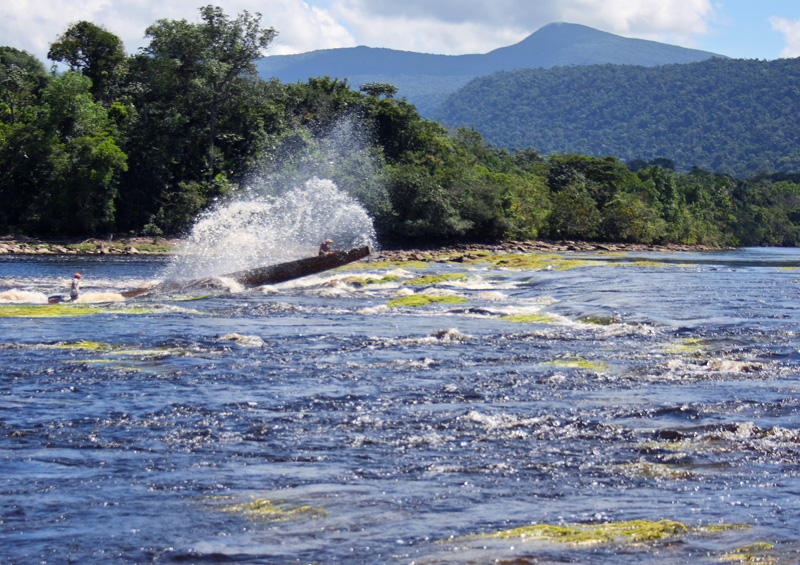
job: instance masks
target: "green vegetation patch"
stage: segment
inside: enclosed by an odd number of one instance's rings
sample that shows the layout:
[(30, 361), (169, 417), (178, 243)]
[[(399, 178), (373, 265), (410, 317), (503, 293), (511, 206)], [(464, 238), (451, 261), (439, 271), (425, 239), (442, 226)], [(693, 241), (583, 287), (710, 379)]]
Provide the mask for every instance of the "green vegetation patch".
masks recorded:
[(593, 544), (608, 543), (621, 540), (638, 542), (658, 540), (663, 538), (685, 534), (688, 530), (684, 524), (669, 520), (652, 521), (646, 520), (636, 520), (620, 522), (557, 525), (545, 524), (538, 524), (472, 536), (478, 538), (521, 538), (525, 541), (548, 541), (573, 544)]
[(0, 317), (54, 318), (84, 316), (102, 313), (109, 313), (133, 315), (155, 313), (157, 309), (142, 307), (112, 307), (112, 308), (78, 304), (17, 305), (9, 304), (0, 304)]
[[(428, 268), (429, 264), (424, 261), (418, 261), (379, 261), (371, 262), (366, 265), (369, 269), (379, 270), (394, 269), (398, 268), (407, 269), (421, 269)], [(364, 269), (365, 264), (352, 263), (338, 268), (337, 270), (349, 270)]]
[(405, 282), (406, 285), (423, 286), (439, 284), (439, 283), (451, 281), (459, 281), (467, 279), (467, 275), (463, 273), (445, 273), (447, 274), (423, 276)]
[(71, 343), (63, 343), (45, 346), (45, 347), (60, 349), (76, 349), (92, 351), (109, 351), (113, 348), (110, 344), (99, 342), (88, 341), (80, 340), (82, 341)]
[(758, 542), (737, 548), (725, 553), (720, 557), (721, 561), (728, 562), (755, 563), (778, 563), (777, 559), (765, 554), (765, 553), (775, 548), (772, 544), (765, 542)]
[(562, 359), (544, 362), (545, 365), (553, 365), (561, 367), (583, 369), (591, 370), (597, 372), (602, 372), (608, 370), (608, 366), (605, 362), (599, 361), (591, 361), (580, 358), (575, 358), (571, 359)]
[(496, 268), (502, 268), (520, 270), (564, 270), (589, 266), (602, 266), (610, 264), (602, 261), (578, 259), (566, 259), (557, 254), (547, 253), (526, 253), (524, 254), (501, 254), (489, 255), (474, 259), (465, 260), (464, 263), (487, 263)]
[(504, 316), (500, 318), (506, 321), (518, 323), (553, 323), (556, 321), (554, 317), (544, 314), (521, 314), (519, 315)]
[(43, 305), (22, 305), (2, 304), (0, 307), (0, 317), (27, 317), (32, 318), (85, 316), (98, 313), (103, 311), (103, 309), (96, 307), (77, 305), (51, 304)]
[(709, 345), (700, 338), (682, 338), (680, 343), (672, 346), (665, 350), (669, 353), (698, 355), (700, 354), (708, 349)]
[(380, 278), (374, 277), (363, 278), (355, 277), (349, 277), (345, 279), (345, 282), (350, 285), (360, 287), (377, 284), (385, 284), (393, 282), (400, 278), (398, 275), (389, 275)]
[(463, 303), (468, 301), (465, 298), (453, 296), (442, 296), (420, 295), (414, 295), (406, 296), (389, 301), (388, 305), (392, 307), (419, 307), (426, 306), (432, 303)]
[(113, 308), (109, 309), (109, 312), (121, 314), (136, 315), (156, 313), (158, 312), (158, 309), (150, 307), (122, 307), (118, 308)]
[[(102, 352), (107, 353), (113, 356), (144, 357), (161, 357), (172, 355), (185, 353), (185, 350), (177, 348), (132, 349), (121, 346), (117, 346), (106, 343), (80, 340), (82, 341), (70, 343), (61, 343), (50, 345), (45, 345), (46, 348), (91, 351)], [(112, 362), (112, 360), (97, 360), (96, 362)], [(83, 360), (80, 362), (92, 362), (92, 360)]]
[(282, 502), (272, 501), (266, 498), (257, 498), (251, 501), (239, 503), (221, 505), (216, 508), (220, 511), (241, 514), (251, 518), (274, 522), (325, 517), (328, 513), (323, 507), (306, 505), (296, 506), (292, 506)]
[(465, 260), (464, 263), (488, 263), (496, 267), (501, 268), (528, 270), (539, 270), (546, 269), (548, 266), (553, 267), (554, 262), (562, 260), (560, 256), (555, 254), (533, 253), (528, 254), (497, 254), (484, 256), (474, 259)]
[(601, 261), (586, 260), (574, 259), (563, 259), (555, 263), (554, 268), (557, 270), (565, 270), (582, 267), (595, 266), (603, 266), (607, 264)]
[(702, 526), (698, 528), (699, 531), (707, 533), (714, 533), (728, 531), (732, 530), (747, 529), (751, 527), (748, 523), (736, 523), (728, 524), (720, 523), (722, 524), (717, 524)]
[(578, 321), (582, 323), (594, 325), (599, 325), (604, 326), (621, 323), (621, 320), (612, 316), (597, 316), (594, 315), (590, 316), (584, 316), (579, 318)]

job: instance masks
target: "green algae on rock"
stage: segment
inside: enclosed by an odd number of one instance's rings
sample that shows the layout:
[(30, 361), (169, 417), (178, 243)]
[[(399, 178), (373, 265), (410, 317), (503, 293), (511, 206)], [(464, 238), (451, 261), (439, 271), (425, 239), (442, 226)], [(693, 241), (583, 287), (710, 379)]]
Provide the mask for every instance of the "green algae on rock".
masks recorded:
[(720, 557), (720, 561), (727, 562), (756, 563), (778, 563), (778, 560), (769, 555), (763, 554), (775, 548), (772, 544), (765, 542), (756, 542), (732, 550), (724, 554)]
[(573, 359), (561, 359), (543, 362), (546, 365), (553, 365), (561, 367), (570, 368), (585, 369), (600, 372), (607, 371), (609, 367), (605, 362), (599, 361), (591, 361), (580, 358), (575, 358)]
[(683, 338), (679, 344), (667, 348), (665, 352), (670, 353), (688, 354), (697, 356), (709, 349), (709, 345), (702, 338)]
[(397, 275), (389, 275), (380, 278), (376, 277), (367, 277), (363, 278), (355, 276), (344, 279), (344, 282), (353, 286), (361, 287), (369, 285), (381, 284), (385, 284), (393, 282), (401, 278)]
[(524, 541), (549, 541), (573, 544), (593, 544), (608, 543), (620, 540), (625, 540), (637, 542), (658, 540), (667, 537), (675, 536), (687, 533), (688, 529), (685, 525), (679, 522), (668, 520), (653, 521), (645, 520), (633, 520), (633, 521), (598, 523), (574, 523), (562, 525), (538, 524), (471, 536), (477, 538), (520, 538)]
[(545, 314), (518, 314), (520, 315), (502, 316), (500, 319), (511, 322), (520, 323), (553, 323), (557, 320), (553, 317)]
[(5, 317), (49, 318), (85, 316), (103, 313), (133, 315), (155, 313), (159, 311), (155, 308), (141, 307), (101, 307), (96, 305), (72, 304), (46, 304), (28, 305), (0, 304), (0, 318)]
[(412, 260), (414, 261), (377, 261), (365, 263), (353, 263), (337, 268), (338, 271), (357, 270), (366, 268), (373, 270), (381, 270), (401, 268), (404, 269), (420, 269), (429, 268), (429, 264), (424, 261)]
[(395, 299), (389, 301), (388, 305), (392, 307), (417, 307), (426, 306), (432, 303), (462, 303), (467, 302), (467, 299), (455, 296), (440, 296), (415, 294)]
[(102, 308), (96, 307), (76, 305), (49, 304), (31, 305), (0, 304), (0, 317), (18, 317), (41, 318), (71, 317), (84, 316), (95, 314), (104, 311)]
[(588, 315), (578, 318), (578, 321), (585, 324), (605, 326), (621, 323), (621, 320), (615, 317), (611, 316)]
[(109, 351), (113, 348), (109, 343), (97, 342), (81, 340), (81, 341), (69, 343), (60, 343), (51, 345), (47, 345), (44, 347), (60, 349), (76, 349), (94, 351)]
[(450, 281), (459, 281), (467, 279), (467, 275), (463, 273), (445, 273), (447, 274), (435, 275), (431, 275), (419, 277), (409, 280), (404, 283), (405, 285), (422, 286), (433, 285)]
[(319, 518), (327, 516), (327, 511), (321, 506), (302, 505), (293, 507), (286, 503), (270, 500), (266, 498), (257, 498), (252, 501), (220, 505), (215, 508), (220, 511), (241, 514), (248, 517), (271, 522), (279, 522), (293, 520)]
[[(140, 349), (125, 348), (125, 346), (119, 345), (114, 345), (106, 343), (81, 340), (77, 342), (52, 344), (40, 346), (46, 348), (91, 351), (103, 353), (109, 355), (108, 362), (114, 362), (114, 356), (136, 357), (149, 358), (161, 358), (178, 354), (186, 354), (186, 350), (179, 348), (162, 348)], [(92, 360), (83, 360), (79, 362), (89, 362)]]

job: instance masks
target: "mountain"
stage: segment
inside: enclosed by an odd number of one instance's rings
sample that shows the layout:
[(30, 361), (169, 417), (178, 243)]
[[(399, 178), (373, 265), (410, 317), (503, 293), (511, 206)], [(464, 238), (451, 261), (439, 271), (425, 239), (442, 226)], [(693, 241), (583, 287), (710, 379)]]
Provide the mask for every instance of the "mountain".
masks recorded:
[(700, 61), (719, 56), (709, 52), (684, 48), (652, 41), (626, 38), (577, 24), (554, 23), (545, 26), (515, 45), (499, 48), (488, 53), (452, 56), (410, 52), (381, 48), (359, 47), (319, 50), (297, 55), (277, 55), (265, 57), (257, 61), (259, 75), (264, 79), (275, 77), (284, 82), (306, 81), (309, 77), (326, 76), (348, 80), (354, 89), (367, 82), (386, 82), (398, 87), (398, 95), (415, 104), (423, 116), (430, 116), (449, 95), (476, 77), (516, 69), (613, 63), (652, 66)]
[(543, 154), (572, 153), (599, 157), (613, 155), (624, 161), (670, 159), (681, 171), (696, 166), (704, 170), (747, 176), (763, 171), (800, 172), (800, 115), (794, 110), (800, 97), (800, 58), (770, 61), (723, 59), (716, 58), (694, 63), (653, 67), (626, 65), (603, 65), (516, 70), (477, 78), (449, 97), (434, 118), (449, 127), (473, 127), (496, 147), (534, 148)]

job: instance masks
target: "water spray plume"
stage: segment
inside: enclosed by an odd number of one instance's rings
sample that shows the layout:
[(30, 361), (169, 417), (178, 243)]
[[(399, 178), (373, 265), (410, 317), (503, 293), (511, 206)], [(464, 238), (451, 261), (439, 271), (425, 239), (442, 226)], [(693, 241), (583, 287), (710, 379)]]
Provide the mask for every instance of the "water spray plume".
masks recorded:
[(258, 182), (241, 191), (242, 196), (221, 204), (200, 216), (167, 273), (167, 279), (188, 279), (212, 276), (314, 255), (322, 241), (332, 238), (335, 248), (344, 249), (367, 245), (376, 247), (376, 238), (372, 220), (364, 208), (354, 199), (339, 189), (332, 180), (313, 178), (276, 194), (269, 194), (268, 186)]

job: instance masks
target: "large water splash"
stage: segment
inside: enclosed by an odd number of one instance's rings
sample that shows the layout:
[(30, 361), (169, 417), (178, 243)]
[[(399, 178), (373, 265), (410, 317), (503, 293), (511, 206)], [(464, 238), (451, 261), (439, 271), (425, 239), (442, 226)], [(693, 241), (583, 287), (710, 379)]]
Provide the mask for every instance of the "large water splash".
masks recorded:
[(192, 230), (166, 274), (168, 279), (191, 279), (222, 275), (227, 273), (317, 254), (320, 243), (326, 239), (333, 239), (335, 248), (346, 249), (365, 245), (376, 246), (376, 237), (372, 220), (364, 208), (353, 198), (338, 188), (333, 181), (314, 177), (276, 193), (265, 181), (256, 181), (242, 190), (238, 196), (213, 208), (199, 217)]

